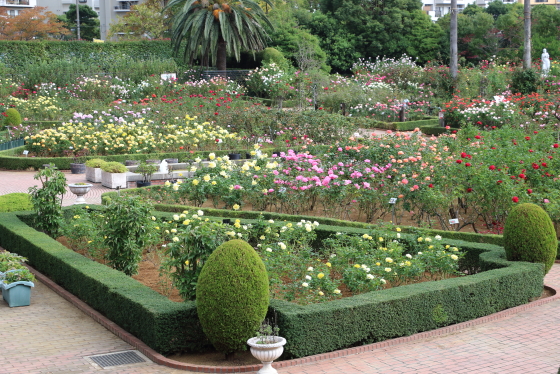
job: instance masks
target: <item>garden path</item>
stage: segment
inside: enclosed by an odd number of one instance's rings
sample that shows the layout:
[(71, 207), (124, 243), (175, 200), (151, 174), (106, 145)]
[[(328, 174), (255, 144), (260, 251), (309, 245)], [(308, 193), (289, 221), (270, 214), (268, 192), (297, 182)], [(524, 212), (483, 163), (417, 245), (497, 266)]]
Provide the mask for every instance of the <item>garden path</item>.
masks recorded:
[[(368, 346), (353, 348), (297, 360), (280, 362), (278, 374), (431, 373), (557, 373), (560, 365), (560, 335), (557, 330), (560, 320), (560, 293), (554, 296), (476, 320), (431, 331)], [(46, 279), (38, 282), (32, 293), (31, 306), (10, 309), (6, 303), (0, 300), (0, 340), (2, 347), (0, 358), (0, 374), (95, 373), (100, 371), (86, 361), (84, 356), (134, 349), (130, 344), (109, 331), (118, 333), (119, 329), (101, 316), (90, 317), (91, 313), (85, 313), (78, 309), (79, 301), (71, 297), (68, 302), (52, 290), (64, 293), (58, 286)], [(26, 192), (28, 187), (38, 182), (33, 179), (34, 172), (0, 171), (0, 194), (15, 192)], [(150, 362), (102, 370), (110, 374), (186, 373), (182, 371)], [(560, 291), (560, 264), (555, 264), (545, 279), (545, 284)], [(84, 176), (67, 174), (69, 181), (77, 182), (83, 181)], [(85, 199), (90, 203), (95, 203), (100, 191)], [(107, 324), (108, 330), (95, 321)]]

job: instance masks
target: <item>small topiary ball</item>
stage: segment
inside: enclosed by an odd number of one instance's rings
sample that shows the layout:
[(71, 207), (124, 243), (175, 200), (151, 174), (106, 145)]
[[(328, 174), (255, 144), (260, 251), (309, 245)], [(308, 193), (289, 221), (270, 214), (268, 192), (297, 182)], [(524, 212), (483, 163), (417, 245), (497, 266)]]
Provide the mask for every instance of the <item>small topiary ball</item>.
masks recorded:
[(14, 108), (10, 108), (6, 110), (6, 116), (4, 120), (4, 125), (7, 126), (17, 126), (21, 124), (22, 122), (21, 116), (19, 112)]
[(242, 240), (231, 240), (219, 246), (210, 256), (204, 265), (199, 276), (196, 289), (196, 300), (198, 315), (204, 332), (217, 350), (226, 354), (226, 357), (237, 351), (247, 350), (246, 340), (254, 336), (266, 315), (269, 303), (269, 285), (268, 276), (263, 262), (254, 249), (246, 242)]
[(510, 212), (505, 223), (503, 237), (507, 261), (524, 261), (536, 263), (543, 263), (545, 266), (545, 274), (550, 270), (556, 258), (558, 242), (553, 224), (547, 213), (540, 207), (534, 204), (529, 203), (525, 203), (514, 207)]

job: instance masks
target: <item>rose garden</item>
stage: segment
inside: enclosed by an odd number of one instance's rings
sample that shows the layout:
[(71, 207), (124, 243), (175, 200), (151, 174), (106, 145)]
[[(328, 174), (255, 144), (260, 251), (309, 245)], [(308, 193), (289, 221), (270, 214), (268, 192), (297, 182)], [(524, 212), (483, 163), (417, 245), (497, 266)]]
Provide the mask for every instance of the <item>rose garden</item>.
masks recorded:
[[(162, 354), (205, 350), (212, 346), (228, 355), (244, 348), (266, 315), (286, 340), (283, 359), (301, 357), (411, 334), (469, 320), (525, 303), (542, 295), (543, 277), (556, 258), (556, 227), (560, 221), (559, 86), (554, 62), (548, 77), (534, 76), (535, 89), (529, 89), (515, 66), (488, 61), (476, 68), (461, 68), (454, 86), (447, 67), (436, 64), (419, 65), (405, 56), (398, 60), (356, 61), (349, 77), (284, 70), (271, 61), (242, 79), (205, 78), (192, 71), (167, 80), (161, 78), (171, 64), (140, 77), (121, 78), (102, 74), (67, 78), (67, 82), (21, 82), (5, 77), (0, 82), (5, 129), (1, 134), (6, 140), (24, 139), (25, 145), (0, 152), (0, 167), (8, 169), (36, 169), (40, 186), (29, 191), (31, 207), (0, 215), (0, 245), (28, 258), (30, 264)], [(62, 209), (59, 196), (65, 191), (65, 181), (59, 170), (69, 169), (71, 163), (94, 164), (104, 172), (121, 171), (130, 177), (125, 188), (103, 195), (103, 205), (77, 205)], [(213, 293), (247, 300), (241, 311), (248, 323), (234, 318), (222, 323), (206, 315), (224, 301), (207, 296)], [(152, 289), (133, 279), (143, 261), (153, 263), (160, 279)], [(150, 187), (135, 188), (140, 174), (149, 179), (159, 171), (145, 167), (147, 160), (166, 160), (168, 168)], [(237, 282), (229, 282), (204, 267), (219, 260), (223, 270), (233, 268)], [(228, 245), (236, 249), (242, 239), (249, 247), (242, 260), (227, 255)], [(240, 307), (223, 303), (236, 316)], [(140, 166), (124, 167), (126, 161), (140, 161)], [(250, 283), (261, 277), (266, 285)]]

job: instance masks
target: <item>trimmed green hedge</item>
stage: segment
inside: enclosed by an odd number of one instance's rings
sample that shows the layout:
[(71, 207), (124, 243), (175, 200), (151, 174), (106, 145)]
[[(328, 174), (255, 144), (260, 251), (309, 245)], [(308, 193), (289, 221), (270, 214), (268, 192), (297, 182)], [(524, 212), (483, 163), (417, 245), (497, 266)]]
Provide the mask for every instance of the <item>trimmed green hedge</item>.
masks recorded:
[[(21, 156), (25, 146), (4, 151), (0, 151), (0, 168), (11, 170), (25, 170), (31, 168), (37, 170), (42, 168), (44, 164), (54, 164), (59, 170), (69, 170), (73, 159), (66, 157), (27, 157)], [(113, 155), (107, 156), (100, 156), (94, 155), (86, 157), (86, 159), (98, 158), (107, 161), (115, 161), (123, 163), (127, 160), (137, 160), (144, 161), (150, 159), (155, 159), (178, 158), (181, 162), (187, 158), (192, 159), (193, 157), (208, 158), (208, 153), (215, 153), (216, 156), (223, 156), (229, 153), (240, 153), (245, 154), (246, 150), (240, 151), (199, 151), (192, 154), (188, 154), (184, 152), (154, 153), (148, 154)]]
[[(198, 319), (194, 302), (178, 303), (172, 301), (120, 272), (98, 263), (68, 249), (48, 236), (33, 229), (20, 220), (16, 213), (1, 213), (0, 218), (0, 246), (29, 258), (29, 264), (78, 297), (89, 305), (157, 351), (164, 354), (187, 350), (196, 350), (205, 347), (208, 343), (203, 334)], [(29, 220), (29, 212), (21, 218)]]
[(29, 64), (38, 64), (57, 59), (67, 59), (71, 56), (80, 60), (91, 62), (98, 56), (106, 57), (112, 55), (119, 56), (126, 55), (131, 59), (144, 59), (152, 57), (165, 58), (172, 58), (172, 47), (170, 41), (139, 41), (117, 42), (91, 43), (80, 41), (12, 41), (2, 40), (0, 43), (0, 48), (3, 52), (2, 60), (4, 64), (11, 68), (23, 67)]
[(374, 120), (369, 118), (357, 117), (348, 117), (352, 123), (359, 127), (371, 129), (376, 128), (384, 129), (389, 130), (408, 131), (412, 131), (416, 128), (420, 128), (423, 126), (436, 126), (439, 122), (438, 118), (431, 117), (421, 120), (401, 122), (386, 122)]
[[(452, 245), (459, 246), (468, 253), (468, 267), (488, 270), (475, 275), (413, 285), (364, 294), (327, 303), (302, 306), (272, 299), (269, 312), (277, 314), (282, 336), (286, 337), (285, 358), (306, 356), (406, 335), (472, 319), (528, 302), (530, 298), (539, 296), (543, 288), (542, 265), (519, 262), (506, 262), (502, 248), (495, 245), (448, 241)], [(177, 303), (171, 301), (123, 274), (83, 257), (43, 234), (34, 230), (22, 221), (31, 219), (29, 213), (20, 213), (21, 220), (16, 213), (0, 213), (0, 246), (29, 258), (30, 264), (157, 351), (164, 354), (187, 350), (202, 350), (208, 343), (202, 332), (193, 302)], [(340, 227), (324, 227), (324, 232), (340, 231)], [(356, 228), (346, 228), (347, 231), (363, 231)]]
[[(504, 260), (501, 248), (485, 245), (487, 252), (481, 255), (481, 268), (486, 269), (502, 266), (504, 267), (466, 277), (456, 278), (435, 282), (429, 282), (364, 294), (327, 303), (302, 306), (275, 300), (271, 301), (271, 307), (276, 310), (281, 334), (287, 341), (285, 357), (301, 357), (358, 345), (368, 344), (402, 336), (406, 336), (452, 324), (470, 320), (528, 302), (532, 298), (540, 295), (542, 291), (542, 264), (510, 263)], [(462, 249), (468, 249), (468, 243), (462, 243)]]

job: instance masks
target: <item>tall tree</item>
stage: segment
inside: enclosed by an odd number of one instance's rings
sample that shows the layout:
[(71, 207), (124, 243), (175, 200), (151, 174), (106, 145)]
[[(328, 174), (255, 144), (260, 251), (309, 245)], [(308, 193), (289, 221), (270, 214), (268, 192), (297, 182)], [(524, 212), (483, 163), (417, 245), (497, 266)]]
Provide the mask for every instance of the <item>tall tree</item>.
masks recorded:
[[(209, 56), (219, 71), (226, 71), (226, 58), (228, 53), (234, 55), (238, 62), (240, 58), (241, 48), (251, 51), (258, 51), (265, 48), (268, 35), (263, 25), (272, 28), (272, 25), (260, 6), (251, 0), (235, 0), (229, 3), (218, 0), (171, 0), (165, 9), (170, 9), (174, 14), (172, 30), (172, 43), (175, 53), (179, 53), (182, 48), (184, 60), (190, 63), (198, 56), (204, 59)], [(270, 0), (261, 0), (266, 4), (272, 7)]]
[(164, 3), (162, 0), (148, 0), (142, 3), (132, 6), (130, 11), (124, 17), (119, 17), (118, 22), (111, 24), (108, 34), (109, 39), (117, 34), (122, 39), (161, 39), (167, 36), (171, 27), (170, 22), (172, 16), (170, 10), (163, 11)]
[(454, 81), (457, 79), (458, 69), (458, 58), (457, 39), (458, 35), (457, 24), (457, 0), (451, 0), (451, 5), (450, 28), (450, 74)]
[[(79, 16), (80, 38), (86, 40), (92, 41), (95, 38), (99, 38), (100, 36), (99, 21), (97, 13), (92, 8), (87, 5), (79, 5), (78, 12)], [(70, 29), (75, 29), (77, 34), (77, 19), (76, 4), (70, 4), (68, 11), (64, 13), (66, 19), (67, 27)]]
[(55, 14), (46, 10), (46, 7), (38, 7), (22, 10), (15, 16), (9, 16), (7, 13), (7, 8), (0, 7), (0, 39), (7, 40), (22, 40), (45, 39), (56, 39), (62, 36), (71, 33), (58, 20)]
[(523, 61), (523, 65), (524, 69), (531, 69), (531, 9), (530, 0), (524, 0), (524, 46)]
[[(364, 58), (376, 58), (383, 56), (390, 58), (399, 58), (404, 54), (415, 50), (413, 43), (417, 43), (418, 33), (414, 31), (425, 19), (425, 15), (418, 11), (421, 7), (421, 2), (417, 0), (321, 0), (321, 12), (328, 18), (328, 23), (314, 22), (308, 26), (315, 35), (325, 34), (332, 44), (328, 46), (322, 43), (321, 47), (330, 53), (340, 52), (339, 58), (333, 58), (329, 56), (328, 62), (335, 66), (337, 71), (343, 71), (352, 68), (346, 62), (357, 56)], [(439, 28), (427, 27), (425, 36), (438, 39)], [(313, 18), (320, 19), (313, 13)]]

